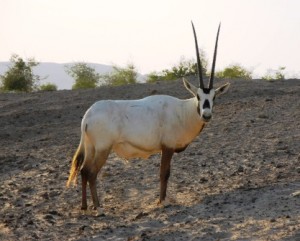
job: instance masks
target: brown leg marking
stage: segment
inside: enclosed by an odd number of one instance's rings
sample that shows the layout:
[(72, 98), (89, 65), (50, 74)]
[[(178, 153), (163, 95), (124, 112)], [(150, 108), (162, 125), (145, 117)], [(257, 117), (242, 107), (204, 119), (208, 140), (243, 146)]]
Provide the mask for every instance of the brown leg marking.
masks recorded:
[(93, 169), (89, 174), (88, 180), (90, 188), (92, 198), (93, 202), (94, 209), (97, 210), (98, 207), (100, 207), (100, 205), (97, 193), (97, 187), (96, 183), (97, 179), (97, 176), (104, 164), (105, 164), (110, 152), (110, 149), (109, 149), (105, 151), (97, 151), (95, 156), (94, 158), (94, 162)]
[(92, 173), (94, 174), (91, 173), (89, 177), (89, 185), (91, 193), (93, 204), (95, 210), (98, 208), (96, 207), (100, 207), (99, 198), (98, 200), (97, 189), (96, 183), (97, 177), (97, 172), (96, 174)]
[(88, 179), (87, 178), (88, 174), (86, 170), (82, 169), (81, 171), (82, 185), (82, 203), (81, 210), (86, 210), (87, 208), (87, 197), (86, 193), (87, 181)]
[(163, 147), (162, 149), (162, 153), (160, 171), (160, 196), (159, 203), (161, 203), (165, 200), (168, 181), (170, 174), (170, 165), (172, 157), (174, 153), (174, 150), (166, 147)]

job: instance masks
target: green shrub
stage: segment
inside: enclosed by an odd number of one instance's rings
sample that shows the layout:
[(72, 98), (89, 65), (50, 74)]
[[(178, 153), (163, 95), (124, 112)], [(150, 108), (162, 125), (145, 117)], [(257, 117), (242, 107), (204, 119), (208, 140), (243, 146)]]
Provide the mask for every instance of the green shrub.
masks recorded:
[[(150, 83), (155, 82), (159, 80), (163, 80), (167, 81), (171, 80), (175, 80), (182, 77), (187, 76), (196, 75), (197, 73), (197, 64), (195, 60), (193, 59), (186, 59), (182, 56), (178, 64), (174, 65), (171, 69), (165, 69), (160, 72), (151, 72), (147, 77), (147, 78), (146, 82)], [(208, 62), (203, 51), (200, 51), (200, 55), (202, 67), (202, 72), (204, 76), (207, 75), (207, 62)]]
[(47, 83), (42, 85), (38, 88), (42, 91), (57, 91), (57, 86), (55, 84), (51, 83)]
[(248, 79), (252, 79), (252, 72), (250, 71), (238, 64), (234, 64), (225, 68), (224, 70), (216, 72), (216, 77), (221, 78), (237, 78)]
[(65, 70), (70, 76), (74, 78), (75, 82), (72, 87), (72, 89), (80, 89), (95, 88), (97, 85), (100, 79), (100, 74), (96, 72), (96, 70), (85, 63), (76, 63), (70, 66), (65, 66)]
[(38, 65), (38, 63), (32, 58), (28, 59), (26, 63), (22, 58), (15, 54), (10, 58), (11, 65), (7, 71), (2, 75), (0, 77), (1, 85), (1, 89), (4, 91), (17, 91), (30, 92), (37, 89), (38, 82), (41, 78), (37, 75), (34, 75), (32, 69), (34, 67)]
[(133, 64), (129, 64), (124, 68), (114, 65), (116, 66), (113, 66), (113, 71), (107, 74), (105, 74), (101, 75), (101, 79), (104, 85), (120, 86), (121, 85), (132, 84), (137, 82), (137, 73), (136, 68)]

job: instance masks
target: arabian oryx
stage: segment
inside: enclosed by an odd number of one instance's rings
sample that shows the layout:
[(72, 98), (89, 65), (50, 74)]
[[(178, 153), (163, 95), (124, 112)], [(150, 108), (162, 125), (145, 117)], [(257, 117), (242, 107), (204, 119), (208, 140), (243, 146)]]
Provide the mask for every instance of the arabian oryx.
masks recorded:
[(99, 210), (100, 205), (97, 194), (96, 185), (97, 174), (105, 163), (112, 150), (119, 156), (126, 159), (137, 158), (147, 158), (153, 154), (161, 152), (160, 181), (160, 194), (159, 203), (162, 203), (166, 197), (167, 184), (170, 173), (170, 164), (173, 154), (184, 151), (187, 147), (199, 134), (212, 117), (212, 113), (214, 98), (227, 91), (229, 83), (213, 90), (214, 75), (217, 52), (218, 39), (220, 28), (220, 24), (219, 26), (216, 39), (211, 74), (208, 87), (204, 86), (202, 71), (195, 29), (192, 22), (196, 50), (198, 75), (199, 81), (199, 89), (183, 78), (184, 87), (193, 94), (193, 98), (183, 100), (166, 95), (155, 95), (136, 100), (102, 100), (95, 103), (88, 109), (83, 118), (81, 126), (81, 140), (73, 159), (67, 186), (76, 181), (76, 177), (80, 170), (82, 181), (82, 211), (87, 209), (86, 191), (87, 183), (89, 183), (94, 209)]

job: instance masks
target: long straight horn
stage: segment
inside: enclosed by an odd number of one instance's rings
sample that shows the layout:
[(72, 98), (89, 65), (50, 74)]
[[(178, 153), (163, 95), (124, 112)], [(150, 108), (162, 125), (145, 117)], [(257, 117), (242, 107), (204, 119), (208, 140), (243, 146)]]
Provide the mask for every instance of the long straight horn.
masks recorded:
[(213, 87), (213, 83), (215, 71), (216, 58), (217, 54), (218, 41), (219, 35), (221, 24), (220, 22), (218, 29), (216, 40), (214, 52), (213, 61), (212, 65), (211, 74), (208, 87), (210, 89), (214, 88)]
[(199, 52), (197, 40), (197, 38), (193, 22), (190, 23), (192, 23), (193, 33), (194, 33), (195, 45), (196, 51), (197, 61), (198, 77), (201, 90), (202, 89), (204, 89), (204, 85), (202, 72), (202, 68)]

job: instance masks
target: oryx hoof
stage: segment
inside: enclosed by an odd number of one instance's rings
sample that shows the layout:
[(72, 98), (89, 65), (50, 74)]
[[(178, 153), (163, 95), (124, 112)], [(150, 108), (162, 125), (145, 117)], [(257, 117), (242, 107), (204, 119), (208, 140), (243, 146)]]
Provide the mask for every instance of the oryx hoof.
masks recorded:
[(92, 209), (96, 211), (96, 212), (95, 216), (98, 217), (105, 217), (106, 215), (104, 213), (104, 209), (100, 207), (95, 207)]
[(158, 199), (160, 200), (157, 202), (157, 206), (161, 207), (166, 208), (170, 207), (171, 205), (169, 198), (167, 198), (163, 200)]

